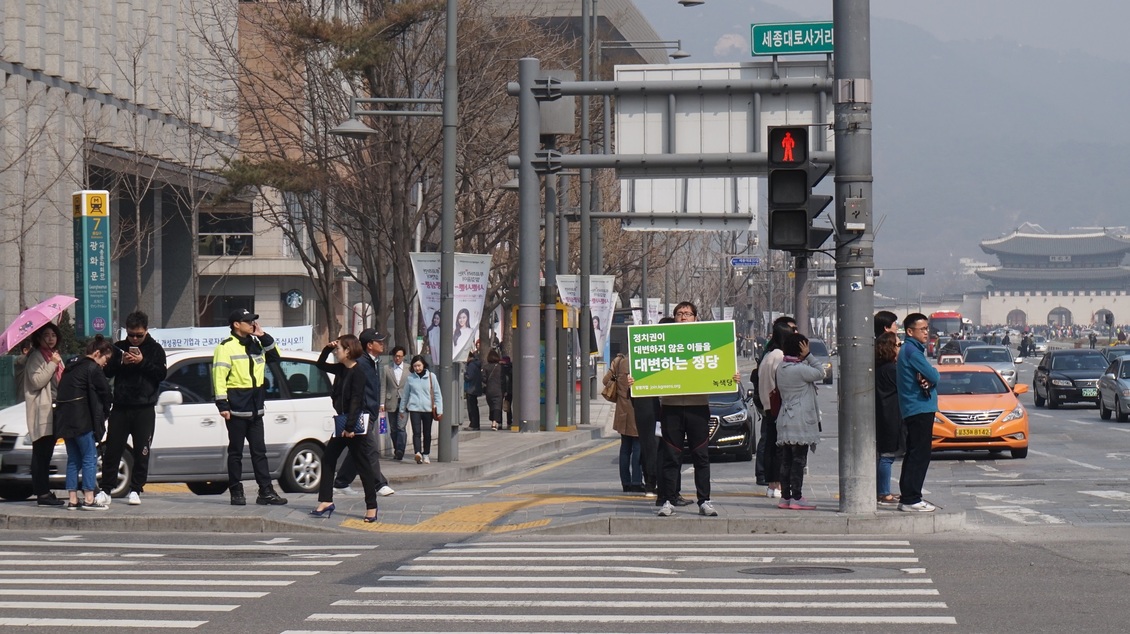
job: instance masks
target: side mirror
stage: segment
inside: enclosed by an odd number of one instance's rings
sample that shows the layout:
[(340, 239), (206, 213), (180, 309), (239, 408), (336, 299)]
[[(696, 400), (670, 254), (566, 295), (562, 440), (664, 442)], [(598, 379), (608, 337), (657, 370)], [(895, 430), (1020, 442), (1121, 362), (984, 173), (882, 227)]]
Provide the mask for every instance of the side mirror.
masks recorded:
[(1112, 373), (1105, 373), (1102, 377), (1102, 379), (1114, 381), (1112, 380), (1116, 380), (1116, 376)]
[(1026, 384), (1017, 384), (1013, 390), (1014, 394), (1019, 395), (1026, 394), (1029, 390), (1029, 386)]
[(165, 408), (171, 405), (178, 405), (183, 403), (183, 397), (179, 390), (170, 389), (161, 392), (158, 397), (156, 407), (156, 411), (163, 412)]
[(1017, 365), (1022, 364), (1025, 358), (1021, 357), (1016, 357), (1018, 358), (1014, 358), (1013, 363)]

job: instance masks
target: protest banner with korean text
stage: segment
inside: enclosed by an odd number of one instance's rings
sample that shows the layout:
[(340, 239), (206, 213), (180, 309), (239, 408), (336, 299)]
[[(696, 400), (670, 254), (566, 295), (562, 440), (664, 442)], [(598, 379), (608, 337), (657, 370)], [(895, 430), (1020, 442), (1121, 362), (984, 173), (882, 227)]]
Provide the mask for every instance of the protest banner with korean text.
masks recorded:
[(737, 368), (735, 340), (735, 326), (733, 321), (712, 321), (651, 325), (628, 326), (628, 344), (631, 375), (633, 379), (632, 396), (638, 397), (726, 393), (736, 390), (734, 378)]

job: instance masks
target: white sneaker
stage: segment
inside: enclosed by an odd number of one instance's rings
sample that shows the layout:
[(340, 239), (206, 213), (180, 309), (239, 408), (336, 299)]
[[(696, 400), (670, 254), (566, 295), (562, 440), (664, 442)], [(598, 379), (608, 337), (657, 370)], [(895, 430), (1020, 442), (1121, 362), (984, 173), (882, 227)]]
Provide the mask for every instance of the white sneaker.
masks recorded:
[(770, 487), (766, 489), (766, 498), (781, 498), (781, 488), (774, 488)]
[(675, 512), (674, 506), (667, 500), (658, 511), (657, 515), (661, 517), (667, 517), (672, 516)]
[(95, 503), (105, 506), (110, 506), (112, 499), (110, 495), (103, 491), (98, 491), (95, 497)]
[(423, 457), (421, 453), (416, 451), (415, 456), (415, 460), (417, 464), (421, 464), (423, 461)]
[(128, 505), (140, 505), (141, 503), (140, 497), (138, 493), (134, 491), (131, 491), (128, 496), (127, 501)]
[(383, 496), (389, 496), (394, 494), (395, 492), (390, 486), (384, 485), (377, 491), (378, 495)]
[(715, 517), (719, 515), (709, 500), (707, 500), (700, 504), (700, 514), (704, 516), (710, 516)]
[(424, 464), (429, 464), (431, 463), (429, 455), (426, 454), (422, 456), (422, 460)]
[(932, 512), (936, 510), (935, 506), (924, 500), (920, 500), (918, 503), (910, 504), (898, 504), (898, 511), (915, 512)]

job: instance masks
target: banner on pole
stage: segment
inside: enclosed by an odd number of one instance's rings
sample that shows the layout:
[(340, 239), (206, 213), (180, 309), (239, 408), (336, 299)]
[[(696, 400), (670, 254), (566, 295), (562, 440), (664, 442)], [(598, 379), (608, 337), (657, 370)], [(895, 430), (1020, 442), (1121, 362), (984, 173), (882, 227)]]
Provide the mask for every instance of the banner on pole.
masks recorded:
[[(453, 285), (454, 323), (452, 360), (460, 363), (474, 347), (483, 313), (488, 284), (491, 256), (487, 255), (454, 253), (455, 275)], [(441, 309), (442, 303), (441, 268), (441, 253), (410, 253), (421, 310), (426, 317), (427, 326), (425, 336), (429, 346), (432, 363), (437, 366), (440, 362)]]

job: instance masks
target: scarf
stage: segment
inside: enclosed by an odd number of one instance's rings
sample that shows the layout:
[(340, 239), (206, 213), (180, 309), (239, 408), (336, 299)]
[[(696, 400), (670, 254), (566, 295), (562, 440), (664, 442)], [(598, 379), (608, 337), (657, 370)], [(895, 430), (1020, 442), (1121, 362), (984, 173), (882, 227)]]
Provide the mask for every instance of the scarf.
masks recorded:
[[(56, 386), (61, 379), (63, 372), (63, 364), (59, 363), (54, 372), (54, 379)], [(47, 348), (40, 348), (40, 351), (46, 361), (51, 362), (52, 357), (55, 353), (55, 351)]]

